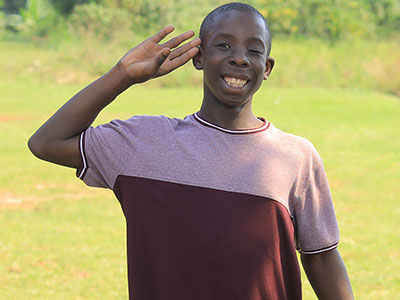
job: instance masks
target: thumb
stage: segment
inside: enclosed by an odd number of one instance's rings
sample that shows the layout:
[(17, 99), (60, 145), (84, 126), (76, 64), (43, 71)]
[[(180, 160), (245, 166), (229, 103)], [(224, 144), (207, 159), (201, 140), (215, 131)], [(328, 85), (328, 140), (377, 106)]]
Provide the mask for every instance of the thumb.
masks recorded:
[(169, 48), (163, 48), (157, 55), (156, 57), (156, 61), (159, 67), (160, 66), (164, 63), (164, 62), (170, 53), (171, 49)]

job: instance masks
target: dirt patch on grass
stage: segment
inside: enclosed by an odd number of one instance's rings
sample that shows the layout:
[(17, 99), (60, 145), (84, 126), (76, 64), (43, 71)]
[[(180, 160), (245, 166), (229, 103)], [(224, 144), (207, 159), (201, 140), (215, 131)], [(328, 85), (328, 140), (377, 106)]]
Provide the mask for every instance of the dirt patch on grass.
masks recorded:
[(24, 197), (17, 195), (16, 194), (10, 191), (6, 191), (2, 190), (4, 191), (0, 191), (0, 210), (5, 209), (24, 209), (31, 210), (36, 208), (39, 202), (39, 199), (35, 199), (35, 197), (23, 196)]
[(34, 210), (42, 203), (49, 201), (83, 201), (90, 198), (110, 197), (109, 191), (101, 189), (96, 189), (88, 188), (78, 183), (68, 183), (64, 184), (58, 183), (37, 183), (30, 188), (29, 187), (29, 192), (25, 191), (15, 191), (7, 189), (0, 190), (0, 210), (14, 209), (25, 210)]
[(22, 116), (14, 115), (0, 115), (0, 122), (12, 122), (17, 121), (24, 120), (26, 119)]
[(56, 83), (61, 85), (66, 84), (77, 84), (86, 83), (93, 79), (96, 76), (91, 76), (86, 72), (81, 72), (73, 70), (62, 70), (56, 75), (55, 79)]

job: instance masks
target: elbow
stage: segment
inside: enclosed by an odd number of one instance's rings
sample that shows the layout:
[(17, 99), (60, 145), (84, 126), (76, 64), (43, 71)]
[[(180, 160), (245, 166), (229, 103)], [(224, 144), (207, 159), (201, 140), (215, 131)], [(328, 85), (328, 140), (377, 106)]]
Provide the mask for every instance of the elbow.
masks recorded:
[(29, 139), (27, 144), (29, 149), (33, 155), (41, 159), (45, 159), (45, 151), (44, 142), (40, 141), (40, 139), (34, 133)]

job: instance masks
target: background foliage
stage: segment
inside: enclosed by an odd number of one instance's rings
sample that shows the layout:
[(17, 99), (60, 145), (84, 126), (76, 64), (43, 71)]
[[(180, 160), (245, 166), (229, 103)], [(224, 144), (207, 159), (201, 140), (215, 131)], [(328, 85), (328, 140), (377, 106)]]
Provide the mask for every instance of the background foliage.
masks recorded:
[(265, 0), (261, 1), (254, 1), (254, 5), (259, 3), (263, 13), (271, 23), (271, 28), (277, 35), (294, 36), (298, 35), (310, 37), (315, 36), (328, 39), (334, 41), (344, 37), (361, 37), (396, 34), (396, 30), (400, 29), (400, 2), (396, 0), (328, 0), (324, 1), (314, 0)]
[[(246, 2), (258, 8), (267, 19), (271, 28), (273, 39), (272, 56), (278, 60), (270, 84), (283, 87), (304, 86), (339, 87), (377, 90), (400, 95), (400, 0), (251, 0)], [(204, 16), (216, 6), (230, 1), (192, 0), (50, 0), (0, 0), (0, 42), (8, 43), (7, 48), (20, 47), (20, 43), (28, 44), (33, 42), (42, 49), (55, 49), (54, 55), (60, 58), (56, 63), (48, 56), (44, 59), (49, 64), (57, 65), (57, 68), (48, 67), (47, 78), (58, 78), (60, 72), (69, 72), (68, 78), (72, 78), (76, 81), (84, 81), (103, 74), (131, 47), (168, 24), (173, 24), (178, 32), (191, 29), (197, 32)], [(201, 74), (194, 72), (189, 63), (178, 74), (174, 73), (156, 83), (161, 86), (179, 86), (191, 84), (201, 84)], [(62, 65), (68, 64), (65, 70), (60, 70), (60, 59)], [(23, 66), (12, 66), (10, 68), (16, 70)]]
[[(310, 36), (324, 38), (334, 41), (343, 37), (361, 37), (383, 35), (397, 35), (400, 27), (400, 0), (328, 0), (324, 1), (314, 0), (252, 0), (247, 2), (258, 8), (270, 22), (272, 31), (275, 36)], [(75, 15), (74, 19), (81, 18), (81, 24), (87, 24), (97, 18), (96, 22), (101, 25), (101, 19), (107, 19), (102, 25), (109, 26), (109, 10), (120, 13), (123, 21), (128, 15), (131, 20), (129, 24), (130, 29), (143, 34), (155, 31), (166, 24), (173, 23), (179, 28), (190, 27), (197, 27), (202, 17), (209, 11), (217, 5), (229, 1), (162, 0), (158, 1), (148, 0), (38, 0), (3, 0), (2, 8), (6, 16), (14, 15), (29, 7), (29, 15), (22, 15), (21, 23), (29, 22), (32, 26), (32, 15), (39, 16), (34, 19), (36, 25), (40, 26), (45, 16), (49, 16), (49, 11), (55, 11), (57, 15), (57, 22), (62, 23)], [(96, 10), (96, 14), (82, 15), (80, 6), (85, 6), (87, 10)], [(109, 32), (100, 29), (99, 35), (109, 38)], [(119, 20), (113, 17), (113, 26), (118, 30)], [(39, 29), (38, 34), (44, 34)]]

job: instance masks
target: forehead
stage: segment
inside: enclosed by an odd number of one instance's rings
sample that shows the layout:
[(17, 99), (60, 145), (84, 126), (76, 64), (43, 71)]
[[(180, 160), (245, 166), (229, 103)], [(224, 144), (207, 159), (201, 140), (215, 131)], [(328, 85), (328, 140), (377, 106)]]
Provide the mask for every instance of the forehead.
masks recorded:
[(224, 11), (215, 16), (211, 25), (203, 41), (203, 43), (220, 35), (230, 35), (237, 38), (254, 38), (262, 40), (267, 45), (267, 33), (266, 29), (265, 24), (261, 18), (254, 13), (250, 12), (247, 12), (232, 10), (229, 11)]

